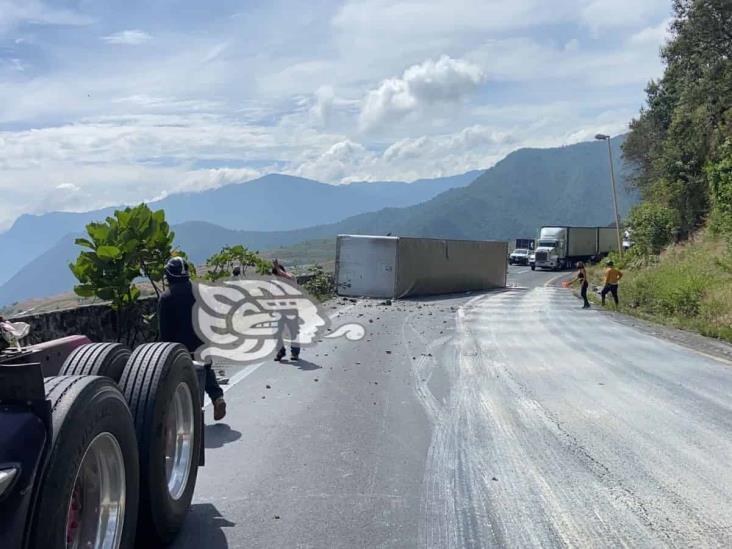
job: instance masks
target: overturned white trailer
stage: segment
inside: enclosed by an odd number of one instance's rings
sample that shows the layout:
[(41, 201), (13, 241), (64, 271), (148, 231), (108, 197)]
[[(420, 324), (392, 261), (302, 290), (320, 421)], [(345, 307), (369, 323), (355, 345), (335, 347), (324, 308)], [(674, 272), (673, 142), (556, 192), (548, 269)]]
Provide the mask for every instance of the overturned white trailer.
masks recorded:
[(339, 235), (337, 239), (335, 277), (338, 295), (386, 298), (400, 298), (409, 296), (451, 293), (505, 287), (507, 272), (507, 243), (503, 241), (479, 241), (381, 236), (351, 235)]

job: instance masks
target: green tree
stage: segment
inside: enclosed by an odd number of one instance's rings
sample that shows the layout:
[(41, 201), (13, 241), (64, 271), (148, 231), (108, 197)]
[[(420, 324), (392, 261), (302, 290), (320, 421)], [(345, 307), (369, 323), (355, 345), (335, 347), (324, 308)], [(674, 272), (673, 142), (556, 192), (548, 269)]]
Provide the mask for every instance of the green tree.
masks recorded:
[(646, 89), (646, 105), (641, 111), (639, 117), (631, 122), (630, 131), (623, 148), (625, 157), (636, 169), (633, 182), (645, 199), (666, 206), (676, 212), (681, 237), (685, 237), (704, 222), (711, 206), (709, 172), (705, 169), (709, 162), (719, 158), (720, 147), (732, 134), (732, 12), (732, 3), (727, 0), (673, 0), (674, 17), (670, 26), (671, 38), (661, 52), (666, 69), (659, 80), (650, 83)]
[(710, 163), (707, 167), (707, 173), (710, 182), (711, 200), (712, 208), (710, 225), (713, 230), (726, 236), (732, 245), (732, 141), (728, 141), (723, 148), (722, 158), (717, 162)]
[(265, 274), (271, 271), (272, 263), (261, 257), (258, 252), (252, 251), (242, 245), (235, 245), (233, 246), (225, 246), (218, 252), (209, 257), (206, 262), (207, 271), (205, 277), (211, 281), (215, 281), (225, 278), (230, 277), (235, 267), (239, 267), (244, 277), (248, 268), (253, 267), (258, 274)]
[(152, 212), (146, 204), (134, 207), (116, 211), (103, 222), (93, 222), (86, 226), (88, 237), (76, 239), (76, 244), (84, 248), (70, 268), (79, 282), (74, 288), (77, 295), (84, 297), (95, 297), (110, 302), (112, 309), (116, 311), (118, 340), (125, 338), (129, 341), (134, 340), (140, 319), (135, 309), (135, 305), (140, 295), (140, 289), (133, 283), (142, 276), (149, 281), (158, 296), (163, 283), (164, 266), (169, 256), (183, 254), (173, 250), (174, 235), (165, 219), (164, 210)]
[(631, 211), (628, 218), (628, 225), (632, 233), (633, 246), (631, 250), (634, 255), (646, 256), (657, 254), (668, 244), (672, 241), (679, 225), (676, 220), (676, 213), (671, 209), (655, 203), (646, 202), (635, 206)]

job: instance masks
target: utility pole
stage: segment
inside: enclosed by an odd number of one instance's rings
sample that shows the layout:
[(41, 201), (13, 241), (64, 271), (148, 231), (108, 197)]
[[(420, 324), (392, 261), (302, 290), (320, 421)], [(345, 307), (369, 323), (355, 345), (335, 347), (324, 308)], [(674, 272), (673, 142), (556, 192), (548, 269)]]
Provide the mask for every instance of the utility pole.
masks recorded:
[(607, 142), (609, 158), (612, 190), (613, 203), (617, 236), (618, 250), (621, 258), (623, 255), (623, 251), (620, 224), (620, 219), (618, 211), (616, 185), (612, 153), (610, 139), (610, 135), (598, 134), (595, 136), (597, 140), (603, 140)]

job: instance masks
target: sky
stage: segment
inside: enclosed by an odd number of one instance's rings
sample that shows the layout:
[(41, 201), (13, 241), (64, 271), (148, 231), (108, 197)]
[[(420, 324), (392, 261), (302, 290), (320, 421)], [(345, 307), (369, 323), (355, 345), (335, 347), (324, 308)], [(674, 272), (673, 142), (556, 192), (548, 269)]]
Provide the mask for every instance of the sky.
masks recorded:
[(671, 0), (316, 0), (215, 0), (0, 0), (0, 230), (6, 229), (18, 215), (58, 210), (77, 211), (159, 198), (175, 192), (200, 190), (280, 172), (340, 185), (355, 180), (412, 180), (488, 168), (516, 148), (560, 146), (590, 139), (597, 133), (621, 134), (642, 105), (647, 82), (663, 73), (658, 51), (667, 36)]

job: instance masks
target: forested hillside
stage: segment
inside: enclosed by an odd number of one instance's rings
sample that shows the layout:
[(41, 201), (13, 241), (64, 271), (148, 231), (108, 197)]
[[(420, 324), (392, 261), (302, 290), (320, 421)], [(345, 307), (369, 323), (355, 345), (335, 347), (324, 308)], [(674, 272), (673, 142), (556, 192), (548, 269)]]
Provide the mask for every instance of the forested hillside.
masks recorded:
[(661, 80), (650, 82), (647, 88), (647, 104), (630, 126), (631, 130), (623, 146), (624, 156), (636, 169), (632, 182), (640, 190), (645, 201), (635, 213), (635, 221), (638, 226), (643, 213), (650, 214), (662, 221), (661, 232), (653, 243), (655, 248), (676, 239), (682, 240), (709, 221), (714, 231), (729, 232), (732, 213), (732, 5), (729, 0), (675, 0), (671, 37), (661, 54), (666, 67)]
[(670, 39), (661, 54), (666, 67), (662, 78), (647, 85), (647, 103), (632, 124), (623, 148), (626, 161), (635, 169), (630, 181), (641, 193), (643, 201), (632, 210), (627, 221), (636, 244), (619, 263), (627, 271), (621, 285), (622, 307), (626, 312), (732, 341), (732, 3), (728, 0), (675, 0)]

